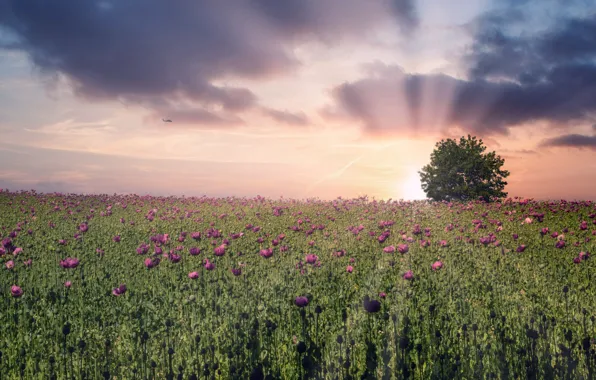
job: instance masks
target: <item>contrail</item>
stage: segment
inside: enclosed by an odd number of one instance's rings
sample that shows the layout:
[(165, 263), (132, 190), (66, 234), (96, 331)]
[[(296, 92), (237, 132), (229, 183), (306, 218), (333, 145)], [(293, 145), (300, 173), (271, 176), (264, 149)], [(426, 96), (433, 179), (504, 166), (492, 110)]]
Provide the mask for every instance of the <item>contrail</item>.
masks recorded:
[(372, 152), (364, 153), (347, 163), (347, 164), (336, 171), (318, 180), (306, 188), (305, 193), (306, 195), (314, 188), (318, 185), (330, 179), (335, 178), (339, 178), (347, 170), (353, 165), (361, 160), (368, 155), (374, 153), (378, 153), (392, 146), (398, 145), (395, 143), (390, 143), (383, 146), (376, 148)]

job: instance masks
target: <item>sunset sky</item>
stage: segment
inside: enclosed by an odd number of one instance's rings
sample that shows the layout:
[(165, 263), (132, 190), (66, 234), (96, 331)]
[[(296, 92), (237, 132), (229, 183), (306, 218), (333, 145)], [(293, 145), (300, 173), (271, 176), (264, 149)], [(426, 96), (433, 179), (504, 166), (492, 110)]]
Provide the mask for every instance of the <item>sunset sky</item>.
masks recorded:
[(254, 196), (328, 199), (366, 195), (380, 199), (424, 199), (417, 173), (428, 161), (437, 140), (474, 134), (505, 159), (509, 195), (547, 199), (596, 199), (596, 9), (590, 0), (171, 0), (0, 0), (0, 188), (85, 193), (129, 193), (163, 195)]

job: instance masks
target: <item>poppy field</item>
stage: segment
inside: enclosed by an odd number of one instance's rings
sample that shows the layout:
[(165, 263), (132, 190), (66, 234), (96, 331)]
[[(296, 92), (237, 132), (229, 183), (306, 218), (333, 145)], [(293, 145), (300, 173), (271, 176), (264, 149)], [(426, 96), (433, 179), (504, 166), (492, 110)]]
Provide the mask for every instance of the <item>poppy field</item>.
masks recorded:
[(498, 202), (439, 203), (371, 200), (366, 197), (330, 201), (253, 198), (164, 197), (104, 195), (47, 194), (2, 191), (0, 195), (0, 379), (432, 379), (594, 378), (596, 367), (596, 292), (592, 283), (596, 206), (593, 202), (541, 201), (509, 199)]

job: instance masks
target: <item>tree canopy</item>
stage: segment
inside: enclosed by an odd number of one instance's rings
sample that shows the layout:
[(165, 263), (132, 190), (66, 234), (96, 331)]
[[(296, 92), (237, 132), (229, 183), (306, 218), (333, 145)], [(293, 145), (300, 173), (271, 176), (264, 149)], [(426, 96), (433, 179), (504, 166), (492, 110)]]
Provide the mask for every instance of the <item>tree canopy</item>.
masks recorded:
[(442, 140), (436, 144), (435, 149), (431, 155), (431, 162), (419, 171), (422, 187), (428, 198), (438, 201), (465, 200), (473, 200), (481, 198), (488, 202), (495, 198), (502, 198), (508, 195), (503, 190), (507, 184), (504, 180), (510, 173), (506, 170), (501, 170), (504, 160), (494, 152), (484, 153), (486, 149), (482, 140), (468, 135), (467, 138), (461, 136), (459, 143), (453, 139)]

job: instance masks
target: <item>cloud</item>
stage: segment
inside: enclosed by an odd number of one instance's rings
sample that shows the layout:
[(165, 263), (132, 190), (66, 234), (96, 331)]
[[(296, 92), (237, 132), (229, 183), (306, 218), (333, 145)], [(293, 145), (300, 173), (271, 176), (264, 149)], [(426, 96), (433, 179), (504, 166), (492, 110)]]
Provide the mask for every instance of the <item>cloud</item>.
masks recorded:
[(164, 118), (170, 119), (176, 125), (186, 125), (210, 127), (213, 126), (234, 126), (243, 125), (246, 123), (241, 118), (231, 113), (219, 112), (211, 112), (204, 109), (196, 108), (194, 109), (183, 109), (177, 110), (173, 109), (159, 113), (155, 112), (149, 117), (148, 116), (147, 121), (152, 120), (160, 120)]
[(473, 37), (473, 42), (462, 54), (463, 63), (467, 70), (467, 77), (459, 78), (441, 74), (406, 73), (401, 67), (376, 62), (368, 66), (365, 77), (338, 85), (331, 90), (331, 103), (322, 108), (321, 115), (329, 119), (349, 120), (361, 123), (368, 133), (404, 133), (408, 134), (460, 127), (465, 131), (484, 135), (508, 135), (510, 128), (540, 121), (552, 126), (568, 126), (577, 122), (593, 121), (596, 114), (596, 40), (596, 14), (580, 16), (564, 14), (556, 18), (553, 26), (546, 29), (520, 32), (531, 20), (529, 15), (536, 3), (531, 0), (517, 5), (487, 12), (463, 27)]
[(541, 146), (548, 147), (564, 147), (587, 148), (596, 150), (596, 136), (589, 136), (577, 134), (568, 134), (545, 140), (541, 144)]
[(310, 121), (308, 117), (302, 112), (294, 113), (287, 111), (282, 111), (264, 107), (262, 110), (263, 113), (277, 122), (293, 126), (304, 126), (308, 125)]
[[(66, 79), (77, 95), (89, 99), (118, 100), (126, 104), (136, 104), (154, 109), (166, 97), (173, 109), (181, 103), (192, 102), (194, 107), (205, 111), (195, 111), (197, 122), (218, 123), (221, 118), (209, 116), (212, 107), (221, 108), (227, 112), (236, 113), (254, 108), (259, 101), (251, 89), (214, 84), (230, 79), (265, 79), (292, 72), (301, 65), (292, 52), (299, 43), (314, 40), (332, 45), (346, 39), (361, 39), (384, 22), (396, 23), (409, 32), (419, 25), (414, 0), (386, 0), (372, 4), (358, 0), (251, 0), (247, 1), (185, 0), (168, 3), (158, 0), (134, 0), (125, 2), (108, 0), (83, 2), (70, 0), (49, 3), (43, 0), (0, 0), (0, 27), (5, 32), (0, 37), (0, 49), (25, 51), (40, 73), (59, 80)], [(223, 120), (234, 119), (230, 115)]]

